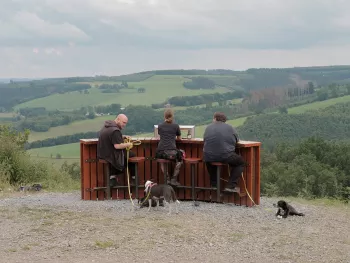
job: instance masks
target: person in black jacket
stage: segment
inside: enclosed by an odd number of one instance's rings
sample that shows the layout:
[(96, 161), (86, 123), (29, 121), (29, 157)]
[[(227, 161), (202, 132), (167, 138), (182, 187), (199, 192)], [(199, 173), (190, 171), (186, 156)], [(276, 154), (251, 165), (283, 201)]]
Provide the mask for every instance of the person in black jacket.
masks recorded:
[[(177, 149), (176, 144), (176, 139), (181, 140), (181, 133), (179, 125), (173, 122), (174, 115), (172, 109), (167, 109), (164, 113), (164, 122), (158, 125), (158, 133), (160, 136), (160, 140), (156, 152), (156, 158), (172, 160), (176, 162), (176, 163), (173, 175), (171, 179), (169, 174), (167, 174), (167, 183), (175, 186), (179, 186), (178, 177), (181, 167), (183, 163), (183, 155), (181, 151)], [(164, 165), (165, 164), (161, 163), (161, 169), (164, 174)]]
[[(124, 143), (125, 136), (123, 136), (121, 130), (124, 129), (127, 124), (128, 120), (127, 116), (123, 114), (119, 114), (115, 120), (109, 120), (105, 121), (104, 125), (99, 133), (99, 139), (97, 145), (97, 155), (98, 159), (102, 159), (106, 161), (110, 164), (110, 182), (111, 186), (116, 186), (116, 176), (122, 174), (126, 166), (127, 161), (126, 158), (126, 151), (125, 149), (132, 146), (132, 143)], [(135, 165), (130, 163), (129, 164), (129, 171), (130, 175), (134, 180)], [(133, 157), (136, 155), (131, 151), (129, 153), (129, 157)]]
[(239, 140), (236, 130), (230, 125), (226, 123), (226, 117), (224, 113), (216, 112), (213, 118), (213, 123), (207, 126), (203, 137), (204, 141), (203, 154), (203, 159), (205, 163), (209, 174), (212, 187), (216, 187), (217, 184), (216, 179), (216, 167), (211, 164), (213, 162), (219, 162), (228, 164), (230, 167), (230, 175), (228, 184), (224, 190), (230, 192), (239, 192), (238, 181), (243, 171), (245, 163), (242, 157), (235, 152), (236, 145)]

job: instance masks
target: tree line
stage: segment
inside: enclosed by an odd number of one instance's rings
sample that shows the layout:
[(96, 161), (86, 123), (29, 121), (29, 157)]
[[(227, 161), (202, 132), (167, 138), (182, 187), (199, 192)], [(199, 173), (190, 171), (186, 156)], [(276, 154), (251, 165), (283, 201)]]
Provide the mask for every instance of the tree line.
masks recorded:
[(308, 198), (336, 198), (344, 200), (348, 202), (350, 198), (350, 165), (349, 161), (350, 155), (350, 142), (331, 141), (316, 137), (311, 137), (294, 144), (290, 143), (279, 143), (274, 152), (270, 153), (265, 151), (263, 152), (261, 166), (261, 187), (262, 193), (271, 196), (292, 196)]
[(188, 96), (177, 96), (171, 97), (166, 101), (162, 103), (153, 104), (151, 105), (153, 109), (165, 108), (164, 107), (164, 105), (169, 104), (172, 106), (192, 106), (210, 103), (217, 102), (224, 104), (223, 102), (234, 99), (241, 98), (245, 95), (245, 91), (238, 90), (236, 91), (229, 92), (223, 93), (219, 93), (207, 94)]

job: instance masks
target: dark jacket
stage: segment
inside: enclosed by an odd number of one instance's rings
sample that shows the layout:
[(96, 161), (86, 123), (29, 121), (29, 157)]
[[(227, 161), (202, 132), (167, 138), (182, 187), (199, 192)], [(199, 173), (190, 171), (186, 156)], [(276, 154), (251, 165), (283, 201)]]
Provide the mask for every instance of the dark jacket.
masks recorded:
[(204, 142), (203, 152), (204, 154), (203, 158), (205, 162), (221, 161), (226, 159), (235, 153), (236, 144), (239, 141), (237, 132), (232, 126), (223, 122), (215, 122), (209, 125), (208, 125), (205, 131), (203, 136)]
[(97, 155), (98, 159), (102, 159), (108, 162), (117, 169), (121, 171), (124, 169), (124, 150), (114, 149), (114, 144), (118, 144), (123, 143), (123, 137), (120, 129), (115, 122), (111, 120), (106, 120), (104, 126), (99, 133), (99, 139), (97, 145)]

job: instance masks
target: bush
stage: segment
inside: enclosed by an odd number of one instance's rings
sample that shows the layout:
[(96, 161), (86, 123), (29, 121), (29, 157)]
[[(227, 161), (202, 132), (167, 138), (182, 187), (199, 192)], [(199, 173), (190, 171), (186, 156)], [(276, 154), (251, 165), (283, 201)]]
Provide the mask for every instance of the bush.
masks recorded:
[(24, 150), (24, 145), (27, 141), (29, 133), (26, 131), (23, 133), (13, 131), (10, 127), (4, 126), (0, 126), (0, 185), (4, 186), (8, 185), (13, 187), (17, 187), (20, 185), (29, 185), (35, 183), (41, 183), (44, 189), (59, 190), (79, 189), (79, 181), (64, 170), (58, 171), (51, 165), (44, 161), (39, 161), (31, 159), (30, 155)]

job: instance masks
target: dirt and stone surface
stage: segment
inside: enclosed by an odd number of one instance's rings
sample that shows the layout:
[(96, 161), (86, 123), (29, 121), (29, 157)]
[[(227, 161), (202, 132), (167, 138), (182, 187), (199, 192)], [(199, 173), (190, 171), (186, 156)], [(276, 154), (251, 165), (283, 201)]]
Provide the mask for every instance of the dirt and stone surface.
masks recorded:
[(130, 201), (81, 201), (79, 192), (72, 193), (53, 193), (19, 194), (0, 198), (0, 262), (153, 262), (249, 262), (254, 263), (283, 262), (304, 263), (302, 262), (350, 263), (350, 205), (338, 206), (314, 205), (307, 202), (291, 202), (297, 209), (305, 213), (306, 217), (290, 217), (286, 219), (278, 219), (274, 216), (276, 209), (272, 206), (278, 199), (262, 198), (260, 206), (251, 208), (222, 204), (200, 202), (199, 206), (195, 207), (192, 202), (184, 201), (179, 206), (179, 214), (166, 215), (168, 211), (162, 208), (148, 212), (146, 208), (131, 210)]

